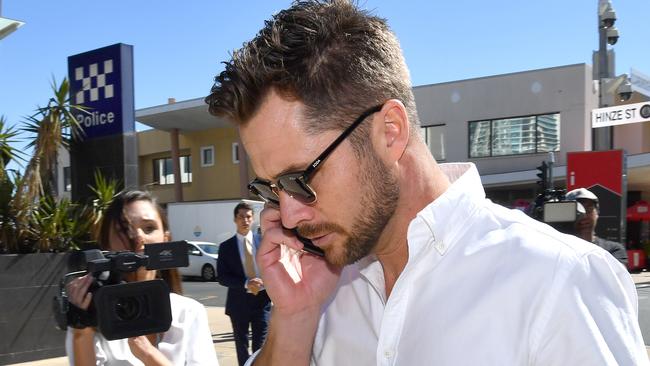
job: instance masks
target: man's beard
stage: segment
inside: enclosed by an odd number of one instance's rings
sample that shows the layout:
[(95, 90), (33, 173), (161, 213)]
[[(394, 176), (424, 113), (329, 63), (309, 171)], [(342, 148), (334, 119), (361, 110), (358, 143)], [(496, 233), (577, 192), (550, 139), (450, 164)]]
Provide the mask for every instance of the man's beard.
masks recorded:
[[(361, 186), (360, 210), (349, 232), (339, 225), (332, 223), (323, 223), (315, 225), (303, 225), (297, 231), (303, 236), (309, 236), (326, 232), (337, 233), (347, 238), (341, 246), (324, 247), (326, 260), (333, 265), (340, 267), (353, 263), (370, 254), (375, 247), (385, 227), (394, 214), (396, 209), (400, 191), (397, 177), (371, 151), (360, 165), (358, 182)], [(344, 202), (341, 207), (345, 209)]]

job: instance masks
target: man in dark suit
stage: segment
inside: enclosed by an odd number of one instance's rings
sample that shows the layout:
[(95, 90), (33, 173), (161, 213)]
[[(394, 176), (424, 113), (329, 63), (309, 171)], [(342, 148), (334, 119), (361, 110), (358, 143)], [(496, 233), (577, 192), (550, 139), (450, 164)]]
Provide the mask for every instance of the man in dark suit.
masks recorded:
[(252, 206), (242, 201), (234, 209), (234, 220), (237, 227), (237, 234), (220, 244), (218, 256), (217, 271), (217, 280), (222, 285), (228, 287), (225, 312), (230, 317), (232, 325), (239, 365), (243, 366), (249, 356), (248, 345), (248, 336), (249, 324), (252, 331), (252, 347), (253, 353), (261, 347), (266, 337), (271, 303), (259, 274), (255, 260), (256, 251), (259, 244), (260, 238), (252, 233), (253, 215)]

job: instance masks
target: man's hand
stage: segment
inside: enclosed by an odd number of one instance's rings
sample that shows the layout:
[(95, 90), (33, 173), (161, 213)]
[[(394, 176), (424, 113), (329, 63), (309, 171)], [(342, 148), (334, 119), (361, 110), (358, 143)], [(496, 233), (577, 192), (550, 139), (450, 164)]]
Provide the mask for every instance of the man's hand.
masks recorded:
[(256, 295), (261, 291), (265, 288), (264, 287), (262, 279), (258, 278), (248, 279), (246, 286), (248, 291), (253, 294)]
[(323, 258), (308, 254), (300, 255), (299, 260), (302, 275), (294, 280), (280, 261), (281, 255), (281, 244), (299, 251), (304, 246), (291, 231), (283, 228), (280, 213), (277, 209), (267, 208), (260, 213), (263, 238), (256, 255), (257, 263), (263, 278), (266, 290), (273, 303), (273, 308), (270, 320), (268, 337), (260, 353), (255, 360), (255, 365), (308, 365), (319, 320), (321, 308), (335, 289), (342, 269), (332, 266)]
[[(163, 354), (153, 345), (148, 336), (144, 336), (133, 337), (128, 339), (128, 344), (133, 355), (146, 365), (172, 365)], [(151, 338), (155, 338), (154, 334)]]
[(329, 297), (335, 288), (342, 269), (331, 265), (323, 258), (307, 254), (300, 256), (302, 279), (298, 282), (294, 282), (280, 261), (281, 249), (282, 244), (297, 250), (301, 250), (303, 245), (291, 231), (283, 228), (278, 210), (273, 208), (266, 208), (260, 214), (262, 227), (264, 232), (262, 241), (257, 251), (256, 259), (264, 280), (264, 285), (274, 305), (274, 314), (279, 313), (291, 314), (308, 309), (318, 309)]

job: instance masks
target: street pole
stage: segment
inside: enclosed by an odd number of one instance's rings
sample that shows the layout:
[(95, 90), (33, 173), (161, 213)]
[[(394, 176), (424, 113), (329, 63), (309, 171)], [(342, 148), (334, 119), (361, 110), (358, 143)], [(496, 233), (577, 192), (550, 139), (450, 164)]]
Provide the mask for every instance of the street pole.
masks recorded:
[[(611, 80), (614, 76), (614, 70), (611, 70), (609, 66), (610, 65), (608, 52), (608, 38), (607, 33), (608, 29), (612, 28), (615, 20), (615, 14), (613, 20), (604, 18), (610, 18), (610, 14), (614, 14), (609, 0), (598, 0), (597, 20), (599, 36), (598, 65), (599, 96), (598, 102), (599, 108), (610, 106), (606, 102), (606, 80)], [(613, 147), (613, 126), (593, 129), (592, 137), (593, 151), (611, 150)]]
[[(599, 68), (598, 79), (599, 85), (599, 94), (598, 105), (600, 109), (607, 106), (604, 100), (605, 86), (605, 80), (611, 77), (609, 74), (609, 68), (606, 31), (608, 30), (603, 26), (599, 16), (599, 48), (598, 52)], [(593, 138), (594, 150), (608, 150), (612, 149), (612, 127), (601, 127), (593, 130)]]
[(555, 157), (553, 152), (549, 152), (548, 155), (548, 178), (549, 182), (548, 187), (552, 192), (554, 189), (554, 182), (553, 169), (555, 162)]

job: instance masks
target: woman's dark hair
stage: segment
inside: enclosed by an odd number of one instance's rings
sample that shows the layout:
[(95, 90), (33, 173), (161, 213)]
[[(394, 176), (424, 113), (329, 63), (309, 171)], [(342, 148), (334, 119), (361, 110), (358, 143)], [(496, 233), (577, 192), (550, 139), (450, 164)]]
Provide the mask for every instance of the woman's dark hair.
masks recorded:
[[(102, 250), (110, 250), (111, 248), (109, 237), (111, 230), (116, 230), (122, 233), (129, 240), (129, 250), (134, 251), (137, 247), (135, 235), (131, 235), (131, 224), (126, 214), (126, 207), (130, 204), (137, 201), (146, 201), (152, 204), (158, 213), (162, 223), (164, 232), (169, 232), (169, 226), (166, 213), (151, 194), (147, 192), (135, 190), (121, 191), (114, 197), (103, 215), (100, 228), (98, 243)], [(181, 279), (177, 269), (158, 270), (158, 276), (163, 279), (174, 293), (182, 294), (182, 290)]]

